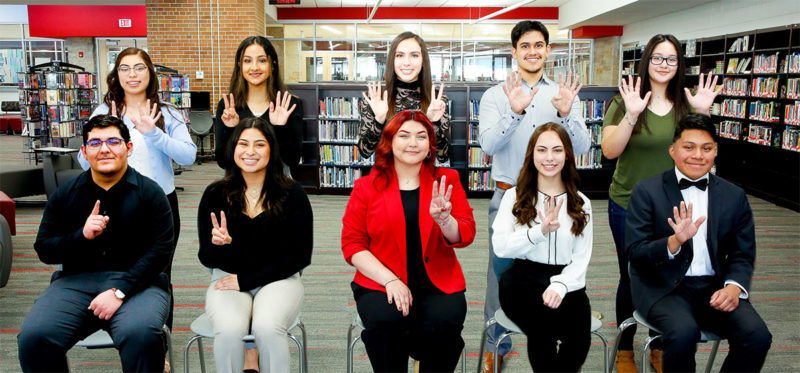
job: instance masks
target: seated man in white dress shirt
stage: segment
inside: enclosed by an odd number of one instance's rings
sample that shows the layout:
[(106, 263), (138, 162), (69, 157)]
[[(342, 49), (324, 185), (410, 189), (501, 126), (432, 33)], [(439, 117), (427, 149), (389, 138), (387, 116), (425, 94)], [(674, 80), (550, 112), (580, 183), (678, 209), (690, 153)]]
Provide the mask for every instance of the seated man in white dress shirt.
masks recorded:
[(764, 322), (750, 303), (750, 287), (756, 252), (753, 215), (746, 196), (742, 189), (710, 173), (717, 153), (716, 130), (710, 117), (699, 114), (688, 114), (678, 125), (669, 152), (675, 163), (675, 168), (640, 182), (634, 188), (628, 208), (625, 240), (629, 254), (632, 294), (635, 308), (652, 325), (663, 332), (663, 372), (682, 371), (695, 371), (695, 354), (700, 329), (708, 330), (728, 340), (731, 349), (720, 371), (759, 371), (764, 363), (772, 338)]

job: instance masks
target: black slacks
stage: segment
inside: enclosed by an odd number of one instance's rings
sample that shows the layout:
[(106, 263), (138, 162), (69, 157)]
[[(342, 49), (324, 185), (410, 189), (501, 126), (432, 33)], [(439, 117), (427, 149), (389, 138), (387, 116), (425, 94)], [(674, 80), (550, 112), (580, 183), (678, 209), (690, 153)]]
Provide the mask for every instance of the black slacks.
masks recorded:
[(404, 317), (394, 304), (388, 304), (386, 293), (364, 288), (354, 283), (352, 284), (358, 312), (365, 326), (361, 335), (374, 372), (406, 372), (408, 368), (409, 355), (420, 362), (420, 372), (454, 372), (465, 344), (461, 335), (467, 310), (464, 292), (449, 294), (412, 294), (413, 298), (409, 315)]
[(721, 368), (721, 372), (758, 372), (763, 365), (772, 340), (772, 337), (765, 324), (748, 300), (740, 299), (738, 307), (732, 312), (719, 311), (710, 306), (709, 301), (714, 292), (720, 289), (711, 277), (701, 277), (687, 276), (675, 290), (654, 304), (648, 314), (647, 321), (663, 332), (663, 367), (665, 372), (695, 372), (695, 353), (700, 329), (708, 330), (728, 340), (730, 350)]
[(567, 293), (558, 308), (552, 309), (543, 304), (542, 294), (550, 284), (550, 277), (560, 273), (565, 266), (544, 264), (516, 258), (512, 267), (501, 276), (499, 292), (500, 305), (506, 314), (528, 337), (528, 358), (533, 370), (539, 372), (577, 372), (585, 361), (590, 345), (591, 311), (589, 301), (584, 288)]
[(108, 331), (120, 355), (123, 372), (161, 372), (164, 368), (165, 344), (162, 326), (166, 320), (169, 304), (169, 295), (161, 287), (151, 286), (127, 297), (110, 320), (101, 320), (88, 309), (91, 302), (98, 294), (112, 288), (107, 281), (114, 272), (98, 272), (69, 275), (57, 278), (37, 299), (24, 321), (18, 335), (18, 347), (20, 364), (23, 372), (68, 372), (66, 353), (76, 343), (101, 328)]

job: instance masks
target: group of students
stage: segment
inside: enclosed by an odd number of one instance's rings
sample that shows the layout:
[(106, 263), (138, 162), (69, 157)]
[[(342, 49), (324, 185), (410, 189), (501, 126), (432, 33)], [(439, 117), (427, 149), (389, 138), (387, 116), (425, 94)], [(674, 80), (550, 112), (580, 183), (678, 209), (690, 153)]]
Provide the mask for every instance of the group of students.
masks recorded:
[[(716, 95), (716, 79), (701, 77), (696, 93), (684, 89), (684, 62), (680, 44), (672, 35), (656, 35), (645, 48), (637, 80), (624, 79), (606, 114), (602, 145), (605, 156), (619, 159), (610, 190), (608, 214), (621, 267), (616, 309), (618, 323), (631, 316), (635, 308), (663, 332), (664, 371), (694, 370), (693, 345), (702, 326), (730, 339), (731, 351), (722, 369), (756, 371), (762, 367), (772, 337), (747, 300), (755, 253), (752, 216), (743, 191), (708, 173), (716, 155), (716, 134), (707, 113)], [(177, 111), (158, 99), (152, 62), (144, 51), (131, 48), (120, 53), (108, 78), (110, 91), (83, 131), (82, 164), (90, 170), (58, 190), (46, 207), (35, 248), (43, 262), (63, 265), (27, 316), (18, 336), (22, 371), (67, 371), (66, 350), (99, 327), (109, 330), (127, 371), (161, 371), (165, 360), (161, 329), (171, 311), (169, 271), (180, 227), (170, 163), (191, 164), (196, 150)], [(435, 165), (449, 158), (449, 115), (444, 86), (433, 85), (427, 48), (421, 37), (406, 31), (392, 41), (387, 59), (386, 88), (370, 82), (360, 106), (359, 150), (362, 157), (376, 156), (371, 173), (356, 180), (344, 214), (341, 244), (345, 260), (358, 270), (350, 286), (364, 327), (362, 337), (375, 372), (406, 371), (409, 355), (419, 361), (420, 372), (454, 371), (464, 345), (461, 334), (467, 311), (465, 278), (454, 250), (472, 244), (477, 225), (456, 171)], [(578, 75), (552, 81), (542, 73), (550, 48), (548, 29), (538, 21), (521, 21), (511, 31), (512, 51), (519, 69), (505, 82), (486, 91), (480, 103), (480, 145), (493, 159), (492, 174), (497, 186), (489, 206), (490, 247), (485, 309), (487, 321), (500, 307), (528, 336), (528, 358), (534, 371), (579, 371), (588, 355), (590, 311), (584, 283), (593, 247), (593, 218), (590, 200), (580, 192), (575, 157), (589, 150), (590, 139), (580, 111)], [(237, 50), (229, 90), (217, 106), (217, 159), (226, 176), (205, 188), (198, 210), (199, 259), (212, 273), (205, 306), (215, 334), (214, 353), (218, 372), (289, 371), (289, 355), (285, 332), (299, 314), (303, 298), (302, 270), (312, 262), (313, 214), (308, 198), (289, 171), (300, 159), (303, 105), (282, 83), (277, 54), (268, 39), (257, 36), (244, 39)], [(510, 341), (494, 350), (494, 341), (504, 330), (497, 324), (489, 331), (485, 370), (492, 371), (493, 354), (504, 355), (510, 348)], [(631, 334), (624, 337), (616, 362), (619, 372), (634, 370)], [(240, 342), (245, 334), (254, 334), (257, 350)]]

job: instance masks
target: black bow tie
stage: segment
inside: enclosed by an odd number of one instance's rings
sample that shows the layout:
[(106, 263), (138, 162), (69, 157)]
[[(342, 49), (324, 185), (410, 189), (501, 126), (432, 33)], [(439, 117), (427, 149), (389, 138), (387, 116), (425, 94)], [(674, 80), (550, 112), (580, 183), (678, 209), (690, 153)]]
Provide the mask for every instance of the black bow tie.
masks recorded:
[(708, 179), (706, 178), (695, 181), (694, 182), (684, 178), (683, 178), (679, 181), (679, 185), (681, 190), (686, 189), (692, 186), (694, 186), (703, 191), (705, 191), (707, 187), (708, 183)]

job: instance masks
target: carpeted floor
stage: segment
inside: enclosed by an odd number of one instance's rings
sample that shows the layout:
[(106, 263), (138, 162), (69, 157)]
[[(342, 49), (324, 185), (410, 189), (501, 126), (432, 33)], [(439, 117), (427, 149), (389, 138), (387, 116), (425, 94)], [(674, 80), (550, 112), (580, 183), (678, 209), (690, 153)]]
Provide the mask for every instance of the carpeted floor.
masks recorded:
[[(344, 262), (340, 249), (341, 220), (348, 196), (311, 195), (315, 223), (313, 263), (304, 271), (305, 300), (300, 317), (308, 330), (308, 352), (309, 372), (344, 372), (346, 361), (346, 333), (356, 311), (349, 286), (355, 270)], [(773, 345), (764, 368), (765, 372), (800, 372), (800, 311), (800, 214), (751, 197), (756, 223), (758, 255), (751, 293), (754, 306), (766, 321), (774, 337)], [(214, 162), (191, 166), (176, 178), (176, 185), (186, 189), (178, 192), (182, 224), (180, 239), (173, 266), (176, 303), (174, 329), (172, 336), (174, 356), (173, 371), (180, 371), (184, 368), (183, 345), (191, 338), (190, 323), (202, 312), (209, 274), (197, 258), (196, 208), (205, 186), (223, 174)], [(19, 372), (16, 336), (21, 323), (36, 297), (47, 286), (54, 267), (45, 265), (39, 261), (32, 247), (43, 211), (43, 206), (17, 205), (17, 234), (13, 239), (14, 247), (13, 270), (8, 285), (0, 290), (0, 372)], [(463, 335), (466, 343), (468, 371), (475, 371), (483, 319), (483, 305), (488, 253), (487, 199), (471, 199), (479, 234), (472, 245), (457, 252), (467, 280), (468, 313)], [(616, 257), (608, 224), (605, 200), (594, 200), (594, 252), (587, 276), (587, 289), (593, 309), (604, 314), (602, 333), (612, 342), (615, 335), (614, 298), (618, 278)], [(96, 350), (73, 348), (68, 355), (74, 372), (115, 372), (121, 370), (117, 353), (114, 349)], [(0, 135), (0, 166), (25, 163), (20, 153), (22, 140), (19, 136)], [(505, 361), (504, 372), (529, 372), (525, 337), (515, 335), (513, 350)], [(583, 372), (602, 372), (603, 350), (598, 338), (594, 338)], [(363, 346), (359, 341), (355, 351), (355, 372), (371, 371)], [(190, 372), (200, 372), (196, 343), (190, 355)], [(705, 366), (710, 345), (699, 345), (698, 366)], [(212, 341), (205, 341), (206, 360), (209, 371), (213, 371)], [(718, 370), (727, 353), (727, 344), (723, 341), (714, 368)], [(292, 348), (292, 372), (297, 370), (297, 350)], [(638, 349), (646, 335), (641, 328), (636, 337)], [(45, 199), (41, 196), (26, 199)]]

